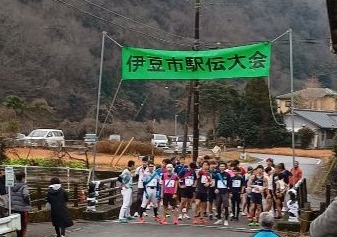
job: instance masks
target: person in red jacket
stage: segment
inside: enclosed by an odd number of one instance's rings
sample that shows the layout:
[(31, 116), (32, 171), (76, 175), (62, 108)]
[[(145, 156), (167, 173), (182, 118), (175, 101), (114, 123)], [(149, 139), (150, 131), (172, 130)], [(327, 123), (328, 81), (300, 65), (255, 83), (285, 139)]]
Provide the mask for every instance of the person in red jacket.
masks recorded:
[(294, 162), (294, 167), (291, 169), (292, 177), (289, 178), (289, 183), (290, 187), (293, 187), (303, 176), (303, 172), (301, 168), (299, 166), (299, 162), (297, 161)]

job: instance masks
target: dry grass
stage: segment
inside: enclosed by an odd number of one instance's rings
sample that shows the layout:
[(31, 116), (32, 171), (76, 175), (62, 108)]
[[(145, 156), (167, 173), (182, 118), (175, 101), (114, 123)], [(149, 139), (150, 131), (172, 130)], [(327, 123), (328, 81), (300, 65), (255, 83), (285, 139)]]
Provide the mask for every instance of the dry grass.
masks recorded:
[[(322, 149), (318, 150), (310, 149), (295, 149), (295, 155), (298, 156), (305, 157), (309, 157), (325, 159), (329, 159), (333, 154), (331, 149)], [(246, 152), (253, 153), (273, 154), (274, 155), (287, 155), (291, 156), (293, 152), (291, 148), (271, 148), (267, 149), (246, 149)]]

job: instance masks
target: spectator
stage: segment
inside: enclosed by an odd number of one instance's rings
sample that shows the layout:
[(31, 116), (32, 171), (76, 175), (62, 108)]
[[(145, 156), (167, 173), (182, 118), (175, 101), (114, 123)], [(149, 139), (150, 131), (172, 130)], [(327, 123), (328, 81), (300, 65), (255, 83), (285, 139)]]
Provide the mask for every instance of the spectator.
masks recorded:
[[(294, 162), (294, 167), (292, 168), (290, 172), (292, 173), (292, 177), (289, 180), (289, 184), (291, 188), (303, 177), (303, 172), (302, 170), (299, 166), (299, 162), (297, 161)], [(294, 182), (295, 180), (295, 184)]]
[(15, 180), (14, 186), (12, 189), (11, 205), (13, 213), (19, 213), (21, 217), (21, 230), (17, 231), (17, 237), (25, 237), (27, 229), (28, 217), (28, 212), (31, 208), (30, 203), (30, 197), (28, 187), (28, 185), (24, 182), (25, 174), (24, 172), (20, 172), (15, 174)]
[(65, 228), (72, 226), (73, 224), (72, 218), (67, 207), (66, 203), (68, 200), (68, 196), (66, 191), (61, 186), (59, 178), (55, 177), (50, 179), (50, 184), (49, 189), (47, 195), (47, 201), (50, 205), (51, 209), (51, 215), (52, 223), (55, 229), (57, 236), (58, 237), (64, 237), (65, 235)]
[(8, 197), (6, 185), (5, 175), (5, 171), (4, 169), (0, 169), (0, 218), (4, 217), (7, 215), (8, 205)]
[(259, 221), (262, 228), (258, 232), (251, 236), (252, 237), (280, 237), (279, 235), (272, 230), (272, 228), (274, 224), (274, 219), (273, 215), (268, 212), (261, 212), (260, 216), (259, 217)]
[(310, 229), (310, 236), (313, 237), (333, 237), (337, 236), (337, 224), (336, 226), (337, 220), (337, 197), (336, 197), (322, 214), (315, 219), (315, 220), (311, 222)]

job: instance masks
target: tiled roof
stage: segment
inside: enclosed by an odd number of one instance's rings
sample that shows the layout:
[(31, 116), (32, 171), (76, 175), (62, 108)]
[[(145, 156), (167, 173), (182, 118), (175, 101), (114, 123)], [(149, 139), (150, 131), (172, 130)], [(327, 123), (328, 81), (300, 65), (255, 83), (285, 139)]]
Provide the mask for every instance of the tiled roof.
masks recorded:
[[(294, 92), (294, 97), (304, 94), (305, 95), (314, 95), (318, 97), (331, 96), (336, 96), (337, 98), (337, 92), (329, 88), (308, 88), (304, 89), (297, 91)], [(282, 95), (276, 96), (276, 99), (290, 99), (291, 97), (291, 93), (287, 93)]]

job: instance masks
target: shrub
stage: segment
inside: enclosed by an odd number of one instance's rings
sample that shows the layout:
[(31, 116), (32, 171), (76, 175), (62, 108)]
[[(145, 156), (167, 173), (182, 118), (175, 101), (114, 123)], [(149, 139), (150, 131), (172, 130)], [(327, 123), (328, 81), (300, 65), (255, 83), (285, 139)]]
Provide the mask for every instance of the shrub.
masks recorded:
[[(156, 155), (163, 155), (163, 151), (157, 148), (152, 146), (150, 143), (146, 143), (135, 141), (130, 144), (125, 153), (126, 154), (132, 154), (147, 155), (152, 154), (152, 148), (153, 150), (153, 154)], [(97, 151), (100, 153), (115, 154), (120, 144), (120, 142), (106, 141), (102, 141), (97, 143)], [(120, 155), (127, 145), (129, 143), (126, 141), (124, 142), (123, 142), (117, 154), (118, 155)]]
[(312, 138), (313, 140), (315, 134), (313, 130), (307, 127), (302, 127), (304, 128), (299, 129), (298, 134), (299, 140), (300, 138), (300, 145), (302, 149), (308, 148), (312, 141)]

